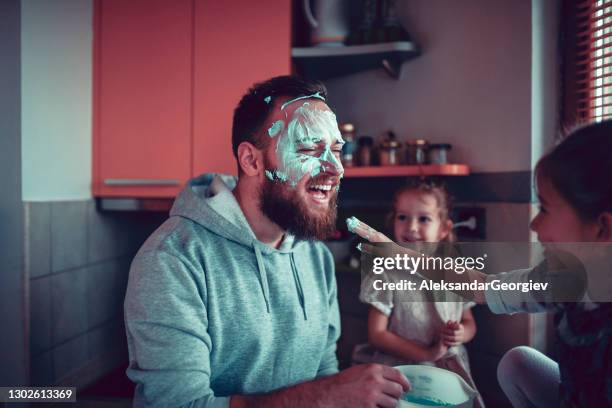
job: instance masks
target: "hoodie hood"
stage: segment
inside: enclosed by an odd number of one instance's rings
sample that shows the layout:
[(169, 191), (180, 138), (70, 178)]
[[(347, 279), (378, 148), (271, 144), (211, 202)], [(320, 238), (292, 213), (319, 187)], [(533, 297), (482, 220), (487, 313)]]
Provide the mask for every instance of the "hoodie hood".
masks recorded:
[(276, 249), (266, 245), (257, 239), (243, 213), (232, 191), (236, 186), (238, 179), (234, 176), (210, 173), (191, 179), (177, 197), (170, 212), (170, 216), (178, 216), (190, 219), (217, 234), (225, 238), (249, 247), (257, 247), (264, 253), (277, 251), (284, 252), (292, 252), (299, 246), (306, 243), (302, 240), (296, 239), (293, 235), (286, 233), (280, 247)]
[(178, 216), (190, 219), (220, 236), (252, 249), (256, 258), (261, 289), (266, 305), (267, 312), (270, 313), (270, 294), (268, 276), (263, 257), (274, 252), (281, 252), (289, 255), (291, 268), (300, 305), (303, 312), (304, 319), (307, 319), (304, 291), (298, 268), (296, 264), (294, 252), (299, 246), (307, 244), (303, 240), (299, 240), (286, 232), (278, 250), (263, 243), (257, 239), (232, 192), (237, 183), (237, 178), (229, 175), (209, 174), (204, 174), (189, 181), (177, 198), (170, 212), (170, 216)]

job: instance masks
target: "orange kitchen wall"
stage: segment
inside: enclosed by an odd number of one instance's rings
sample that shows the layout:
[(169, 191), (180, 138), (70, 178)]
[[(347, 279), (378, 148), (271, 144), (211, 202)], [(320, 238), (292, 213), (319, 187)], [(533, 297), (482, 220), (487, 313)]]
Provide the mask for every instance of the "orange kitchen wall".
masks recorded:
[(256, 2), (245, 0), (226, 2), (207, 0), (130, 0), (96, 0), (94, 12), (94, 64), (93, 191), (95, 196), (110, 197), (174, 197), (181, 187), (136, 186), (122, 187), (104, 185), (104, 179), (118, 179), (177, 180), (182, 184), (192, 176), (205, 172), (237, 173), (231, 149), (231, 127), (233, 111), (241, 96), (254, 82), (290, 72), (290, 2), (283, 0)]

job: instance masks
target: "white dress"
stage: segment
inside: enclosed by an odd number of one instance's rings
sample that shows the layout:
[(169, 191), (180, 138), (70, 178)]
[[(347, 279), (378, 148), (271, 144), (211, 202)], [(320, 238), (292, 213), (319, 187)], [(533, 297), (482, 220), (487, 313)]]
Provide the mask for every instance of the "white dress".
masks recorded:
[[(395, 291), (374, 289), (373, 282), (378, 279), (388, 283), (396, 283), (406, 280), (413, 281), (418, 289), (422, 278), (404, 273), (392, 272), (387, 272), (380, 275), (369, 274), (362, 279), (360, 295), (360, 300), (375, 308), (389, 318), (388, 331), (426, 347), (432, 346), (439, 340), (441, 332), (448, 321), (452, 320), (460, 322), (464, 311), (474, 306), (475, 302), (467, 302), (454, 293), (443, 293), (447, 300), (455, 299), (455, 301), (433, 301), (431, 294), (418, 290), (413, 291), (409, 290)], [(463, 345), (450, 347), (445, 355), (436, 362), (417, 362), (405, 359), (379, 351), (368, 345), (358, 345), (352, 358), (355, 362), (364, 363), (372, 362), (392, 366), (410, 364), (420, 364), (434, 366), (452, 371), (458, 374), (471, 386), (476, 389), (474, 382), (471, 376), (467, 351)], [(476, 402), (475, 407), (484, 407), (483, 401), (479, 399), (480, 406)]]

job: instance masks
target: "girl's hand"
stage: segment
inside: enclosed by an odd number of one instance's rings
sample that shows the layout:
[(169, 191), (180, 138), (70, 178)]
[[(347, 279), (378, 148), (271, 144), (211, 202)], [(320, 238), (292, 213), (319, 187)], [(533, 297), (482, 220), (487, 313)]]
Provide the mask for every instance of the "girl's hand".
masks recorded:
[(448, 346), (446, 346), (443, 340), (444, 339), (441, 339), (431, 347), (429, 349), (430, 357), (430, 361), (436, 361), (443, 357), (447, 352), (448, 350)]
[(368, 225), (364, 223), (355, 217), (351, 217), (346, 220), (347, 226), (349, 231), (356, 234), (361, 237), (371, 242), (394, 242), (383, 234), (377, 231)]
[(464, 325), (459, 322), (449, 320), (446, 325), (442, 331), (442, 340), (445, 345), (449, 347), (457, 346), (465, 342), (465, 330)]

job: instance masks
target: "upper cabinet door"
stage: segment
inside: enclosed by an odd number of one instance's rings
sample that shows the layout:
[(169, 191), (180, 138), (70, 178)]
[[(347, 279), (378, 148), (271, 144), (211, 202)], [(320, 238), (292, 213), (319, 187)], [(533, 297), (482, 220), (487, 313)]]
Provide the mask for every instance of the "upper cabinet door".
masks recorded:
[(191, 174), (193, 55), (193, 0), (99, 0), (95, 2), (94, 89), (94, 194), (98, 196), (173, 197)]
[(264, 1), (242, 0), (227, 1), (195, 0), (194, 111), (194, 134), (193, 171), (195, 175), (205, 172), (237, 174), (237, 169), (231, 146), (232, 112), (242, 96), (252, 84), (279, 75), (290, 74), (290, 35), (291, 2), (286, 0), (268, 0)]

